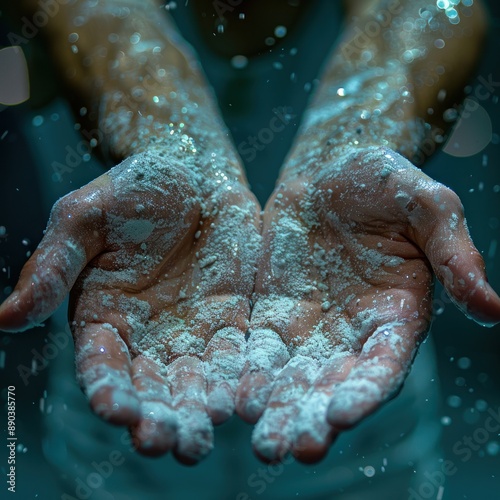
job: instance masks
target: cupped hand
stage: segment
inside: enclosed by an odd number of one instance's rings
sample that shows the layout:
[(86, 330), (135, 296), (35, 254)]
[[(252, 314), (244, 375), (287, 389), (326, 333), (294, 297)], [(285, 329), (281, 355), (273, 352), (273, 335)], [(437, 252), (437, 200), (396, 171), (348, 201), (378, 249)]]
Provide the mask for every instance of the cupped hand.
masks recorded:
[(432, 312), (432, 280), (434, 272), (456, 304), (469, 316), (486, 325), (500, 321), (500, 300), (487, 282), (482, 258), (470, 239), (460, 201), (454, 192), (428, 177), (399, 154), (384, 148), (372, 147), (348, 152), (342, 156), (301, 174), (284, 176), (265, 208), (263, 224), (263, 254), (257, 275), (246, 366), (237, 393), (237, 411), (247, 422), (257, 422), (252, 439), (255, 453), (265, 461), (277, 460), (290, 451), (302, 462), (315, 462), (324, 456), (337, 433), (356, 424), (399, 392), (420, 344), (429, 328)]
[(196, 462), (205, 456), (213, 446), (213, 424), (221, 423), (233, 413), (236, 386), (244, 361), (245, 337), (250, 310), (249, 301), (253, 288), (257, 254), (260, 247), (258, 204), (245, 186), (229, 175), (219, 159), (191, 171), (179, 158), (156, 151), (132, 156), (89, 184), (59, 200), (54, 206), (46, 232), (36, 251), (26, 264), (14, 292), (0, 307), (0, 328), (12, 331), (27, 329), (45, 320), (61, 303), (70, 289), (70, 320), (75, 341), (77, 375), (95, 413), (111, 423), (128, 426), (138, 450), (144, 454), (157, 455), (172, 449), (177, 459), (187, 464)]

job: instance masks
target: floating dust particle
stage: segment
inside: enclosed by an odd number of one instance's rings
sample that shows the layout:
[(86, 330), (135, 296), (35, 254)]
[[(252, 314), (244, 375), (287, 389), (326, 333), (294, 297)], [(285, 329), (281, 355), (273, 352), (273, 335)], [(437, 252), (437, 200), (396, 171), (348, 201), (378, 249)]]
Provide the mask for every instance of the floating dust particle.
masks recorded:
[(249, 62), (247, 57), (243, 55), (236, 55), (231, 58), (231, 64), (234, 68), (238, 69), (242, 69), (246, 67), (247, 67), (248, 63)]
[(374, 476), (376, 472), (373, 466), (369, 465), (364, 467), (363, 472), (365, 476), (370, 478)]

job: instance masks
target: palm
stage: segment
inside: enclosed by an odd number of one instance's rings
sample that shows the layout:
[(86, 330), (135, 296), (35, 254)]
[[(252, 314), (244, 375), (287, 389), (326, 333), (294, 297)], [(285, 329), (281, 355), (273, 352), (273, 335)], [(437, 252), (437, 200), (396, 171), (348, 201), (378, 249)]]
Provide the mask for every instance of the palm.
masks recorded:
[[(256, 301), (252, 313), (249, 359), (239, 392), (238, 413), (252, 422), (266, 409), (254, 432), (253, 441), (257, 453), (265, 460), (274, 460), (291, 449), (301, 460), (315, 461), (323, 456), (338, 429), (352, 426), (398, 392), (430, 322), (432, 266), (458, 300), (467, 302), (471, 287), (477, 291), (475, 299), (481, 301), (481, 292), (475, 284), (483, 274), (482, 261), (470, 242), (456, 197), (451, 191), (428, 178), (397, 154), (375, 148), (338, 161), (320, 172), (312, 173), (306, 182), (299, 177), (286, 177), (269, 202), (264, 215), (264, 255), (256, 279)], [(429, 236), (437, 227), (441, 240), (438, 245)], [(265, 342), (271, 347), (265, 357), (258, 347)], [(472, 298), (469, 304), (472, 314), (476, 305)], [(464, 250), (466, 263), (460, 268)]]
[[(153, 155), (144, 154), (132, 157), (92, 183), (66, 197), (55, 208), (49, 228), (32, 265), (55, 269), (54, 280), (68, 272), (61, 265), (84, 267), (71, 293), (70, 310), (76, 349), (77, 373), (94, 411), (113, 423), (131, 426), (139, 451), (155, 455), (171, 448), (182, 462), (196, 462), (212, 448), (213, 434), (212, 422), (220, 423), (233, 413), (235, 387), (241, 370), (258, 242), (258, 210), (253, 197), (237, 182), (224, 182), (218, 190), (211, 190), (209, 181), (203, 180), (203, 185), (186, 169)], [(43, 316), (57, 301), (57, 283), (45, 283), (43, 311), (36, 311), (35, 316)], [(28, 263), (25, 273), (41, 274)], [(78, 261), (83, 246), (86, 256)], [(38, 276), (42, 283), (51, 277)], [(79, 270), (70, 271), (76, 278)]]

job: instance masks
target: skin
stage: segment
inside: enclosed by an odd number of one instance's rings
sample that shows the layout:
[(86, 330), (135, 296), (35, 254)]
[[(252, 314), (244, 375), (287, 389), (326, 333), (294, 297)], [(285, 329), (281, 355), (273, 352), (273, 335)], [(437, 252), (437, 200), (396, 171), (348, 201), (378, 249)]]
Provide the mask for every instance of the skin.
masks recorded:
[[(500, 299), (487, 282), (483, 259), (471, 240), (457, 195), (416, 168), (408, 159), (421, 164), (425, 159), (419, 147), (425, 132), (422, 119), (430, 123), (433, 132), (441, 126), (440, 111), (451, 104), (478, 53), (484, 32), (484, 12), (476, 1), (472, 10), (458, 8), (462, 21), (452, 25), (443, 11), (434, 12), (435, 29), (398, 30), (386, 18), (417, 20), (425, 2), (396, 3), (396, 12), (390, 13), (394, 2), (377, 2), (354, 2), (350, 14), (356, 16), (328, 61), (319, 86), (272, 195), (265, 208), (263, 220), (263, 254), (257, 275), (250, 337), (265, 336), (274, 348), (256, 367), (250, 355), (237, 395), (237, 411), (246, 421), (257, 422), (252, 439), (255, 454), (265, 462), (279, 461), (289, 451), (300, 461), (312, 464), (323, 458), (338, 433), (355, 425), (399, 393), (420, 344), (429, 329), (432, 313), (432, 279), (434, 273), (464, 314), (489, 327), (500, 321)], [(294, 253), (279, 253), (281, 233), (280, 221), (286, 216), (295, 222), (292, 239), (305, 233), (306, 243), (294, 246)], [(292, 272), (275, 272), (272, 257), (277, 252), (283, 261), (279, 267), (296, 271), (298, 262), (306, 262), (305, 282), (313, 286), (305, 289)], [(326, 277), (314, 263), (314, 251), (338, 254), (342, 265), (330, 264)], [(385, 29), (379, 24), (380, 36), (357, 38), (378, 13), (385, 12)], [(259, 302), (270, 308), (292, 302), (290, 321), (265, 313)], [(427, 50), (425, 56), (404, 60), (403, 53), (423, 45)], [(323, 333), (323, 349), (304, 349), (314, 341), (318, 329)], [(445, 66), (440, 78), (432, 78), (432, 70), (438, 63)], [(449, 99), (440, 104), (436, 98), (440, 89), (446, 89)], [(437, 50), (434, 40), (443, 37), (447, 46)], [(327, 292), (318, 290), (317, 283), (327, 284)]]
[[(96, 10), (86, 12), (81, 3), (62, 7), (46, 39), (73, 92), (78, 110), (84, 102), (88, 108), (86, 129), (102, 140), (99, 151), (117, 165), (87, 185), (63, 197), (53, 207), (46, 232), (36, 251), (25, 265), (13, 294), (0, 306), (0, 329), (21, 332), (48, 319), (71, 289), (69, 319), (75, 343), (77, 377), (95, 413), (112, 424), (128, 426), (138, 453), (155, 456), (171, 450), (179, 461), (189, 465), (200, 461), (213, 448), (213, 427), (233, 415), (236, 386), (244, 364), (245, 336), (249, 324), (250, 302), (260, 242), (260, 207), (248, 187), (242, 167), (214, 104), (214, 100), (190, 48), (181, 41), (169, 22), (156, 16), (156, 5), (145, 6), (123, 21)], [(60, 49), (60, 39), (67, 39), (74, 28), (71, 20), (77, 15), (87, 16), (87, 23), (78, 31), (82, 43), (77, 53)], [(122, 223), (146, 220), (153, 229), (146, 237), (131, 238)], [(139, 31), (148, 58), (138, 57), (130, 37)], [(176, 98), (155, 102), (154, 97), (167, 95), (176, 92)], [(90, 53), (94, 61), (88, 70), (85, 61)], [(221, 245), (220, 238), (230, 236), (230, 244)], [(117, 40), (110, 43), (108, 33), (117, 33)], [(216, 262), (206, 260), (215, 254)], [(142, 94), (133, 94), (138, 86)], [(183, 119), (171, 119), (176, 114)]]
[[(429, 178), (402, 156), (386, 148), (374, 147), (353, 152), (311, 178), (308, 193), (296, 179), (283, 181), (266, 205), (263, 230), (264, 250), (256, 281), (256, 299), (251, 320), (251, 336), (269, 336), (269, 330), (276, 334), (271, 340), (282, 345), (271, 350), (260, 371), (245, 370), (238, 393), (237, 410), (249, 422), (257, 422), (253, 436), (254, 451), (262, 460), (272, 463), (291, 451), (300, 461), (311, 463), (321, 459), (338, 433), (355, 425), (399, 392), (432, 319), (432, 281), (434, 272), (450, 295), (467, 315), (484, 324), (494, 324), (500, 317), (500, 301), (486, 281), (483, 260), (470, 238), (459, 199), (451, 190)], [(299, 293), (293, 272), (277, 276), (272, 267), (272, 253), (279, 235), (273, 228), (282, 217), (291, 216), (308, 237), (300, 255), (287, 255), (283, 269), (295, 269), (295, 261), (307, 262), (315, 249), (338, 253), (342, 263), (339, 268), (330, 268), (325, 278), (317, 266), (307, 265), (306, 283), (322, 283), (328, 286), (327, 296), (315, 286), (310, 293)], [(285, 299), (293, 302), (291, 321), (284, 323), (260, 308), (259, 300), (276, 309)], [(311, 228), (301, 215), (304, 199), (310, 200), (319, 225)], [(319, 328), (326, 339), (321, 351), (303, 351)], [(373, 265), (366, 251), (375, 253), (386, 265)], [(394, 168), (388, 176), (385, 171), (387, 164)]]
[[(37, 250), (24, 267), (14, 294), (2, 305), (1, 320), (3, 329), (23, 330), (39, 323), (49, 316), (71, 289), (69, 318), (75, 342), (77, 376), (94, 412), (110, 423), (129, 426), (138, 450), (146, 455), (158, 455), (172, 449), (177, 458), (184, 463), (197, 462), (211, 450), (213, 439), (213, 424), (221, 423), (233, 413), (234, 390), (239, 376), (238, 362), (245, 347), (244, 335), (247, 328), (252, 282), (243, 277), (253, 276), (254, 268), (241, 260), (241, 252), (230, 247), (219, 249), (217, 272), (224, 278), (207, 282), (205, 277), (215, 265), (204, 267), (196, 254), (211, 246), (219, 231), (226, 225), (238, 240), (230, 209), (250, 202), (254, 210), (238, 223), (241, 236), (257, 235), (257, 208), (250, 194), (235, 182), (231, 194), (217, 193), (220, 198), (217, 215), (201, 218), (200, 204), (202, 199), (192, 186), (188, 172), (169, 164), (161, 156), (147, 155), (148, 159), (167, 181), (148, 187), (148, 172), (138, 183), (137, 172), (130, 169), (130, 161), (123, 163), (84, 187), (64, 197), (54, 206), (45, 235)], [(116, 231), (115, 216), (131, 221), (146, 219), (157, 227), (145, 238), (135, 242)], [(178, 336), (188, 334), (189, 338), (185, 353), (176, 346)], [(137, 302), (147, 307), (145, 311), (136, 307)], [(130, 266), (137, 273), (125, 274)], [(131, 161), (142, 158), (140, 154), (131, 157)], [(172, 333), (167, 337), (163, 334), (170, 328)], [(141, 206), (139, 219), (136, 208)]]
[[(365, 78), (353, 104), (344, 108), (338, 92), (367, 69), (362, 50), (336, 50), (328, 63), (319, 90), (260, 221), (258, 204), (248, 190), (242, 169), (193, 55), (167, 23), (149, 16), (147, 7), (121, 22), (104, 12), (96, 12), (79, 32), (82, 45), (76, 55), (68, 48), (62, 51), (57, 43), (75, 29), (69, 22), (79, 11), (79, 3), (65, 7), (48, 30), (48, 44), (78, 99), (89, 106), (89, 121), (105, 132), (101, 147), (115, 162), (125, 161), (83, 188), (67, 195), (55, 205), (44, 239), (25, 266), (12, 296), (0, 308), (0, 328), (16, 332), (43, 321), (56, 309), (71, 288), (70, 320), (75, 340), (78, 377), (94, 411), (108, 422), (129, 427), (139, 452), (156, 456), (171, 449), (181, 462), (192, 465), (207, 455), (213, 445), (213, 424), (221, 423), (235, 411), (245, 420), (256, 424), (253, 439), (255, 453), (265, 461), (277, 460), (290, 450), (301, 462), (321, 460), (338, 432), (354, 425), (398, 393), (430, 321), (433, 271), (467, 314), (488, 325), (500, 321), (500, 299), (486, 282), (482, 259), (470, 240), (456, 194), (426, 176), (409, 162), (419, 147), (418, 118), (427, 119), (426, 111), (435, 101), (437, 87), (417, 85), (430, 62), (446, 60), (445, 76), (439, 84), (456, 89), (476, 56), (481, 36), (481, 12), (462, 21), (472, 20), (471, 36), (453, 36), (447, 54), (430, 51), (426, 58), (397, 66), (394, 74), (405, 76), (410, 93), (402, 99), (383, 94), (386, 121), (360, 122), (360, 111), (377, 109), (373, 97), (378, 78)], [(154, 67), (178, 69), (153, 81), (144, 99), (130, 99), (131, 90), (149, 71), (128, 40), (137, 31), (143, 40), (160, 41), (165, 47), (159, 54), (147, 49), (147, 59)], [(217, 247), (217, 264), (203, 265), (199, 252), (214, 248), (219, 228), (234, 229), (235, 207), (247, 209), (238, 229), (239, 248)], [(372, 64), (387, 71), (386, 62), (401, 57), (393, 48), (415, 43), (414, 36), (385, 46), (383, 35), (371, 39)], [(133, 241), (117, 228), (115, 219), (138, 220), (137, 206), (142, 206), (140, 217), (154, 222), (156, 228), (142, 241)], [(277, 231), (284, 217), (302, 237), (295, 253), (278, 254), (284, 231)], [(318, 248), (339, 253), (343, 265), (323, 272), (321, 266), (307, 264)], [(188, 151), (173, 154), (169, 130), (178, 142), (184, 132), (196, 147), (198, 161), (193, 168)], [(311, 354), (303, 350), (319, 327), (327, 342), (324, 350)], [(174, 346), (180, 322), (194, 340), (183, 353)], [(198, 111), (170, 128), (170, 116), (195, 101)], [(283, 299), (294, 305), (288, 321), (277, 321)], [(153, 97), (173, 92), (185, 97), (153, 106)], [(369, 16), (383, 4), (358, 4), (355, 11)], [(210, 287), (203, 278), (212, 266), (222, 266)], [(376, 267), (362, 256), (374, 250), (385, 265)], [(401, 16), (416, 15), (420, 2), (409, 2)], [(133, 259), (143, 252), (153, 264), (144, 269)], [(262, 243), (245, 252), (245, 242), (257, 240), (261, 223)], [(121, 270), (139, 270), (139, 279), (124, 279)], [(300, 262), (303, 282), (298, 284), (291, 271)], [(422, 42), (431, 48), (436, 34), (424, 34)], [(350, 23), (343, 38), (348, 44), (356, 24)], [(217, 147), (217, 169), (208, 167)], [(118, 33), (119, 42), (110, 43), (108, 32)], [(87, 55), (92, 54), (93, 65), (84, 64)], [(244, 335), (250, 325), (250, 338), (245, 344)], [(248, 254), (259, 258), (257, 264), (248, 260)], [(462, 48), (460, 65), (454, 56)], [(319, 116), (329, 106), (335, 111)], [(134, 310), (134, 299), (144, 306)], [(145, 160), (149, 168), (136, 168)], [(309, 217), (302, 215), (307, 204)]]

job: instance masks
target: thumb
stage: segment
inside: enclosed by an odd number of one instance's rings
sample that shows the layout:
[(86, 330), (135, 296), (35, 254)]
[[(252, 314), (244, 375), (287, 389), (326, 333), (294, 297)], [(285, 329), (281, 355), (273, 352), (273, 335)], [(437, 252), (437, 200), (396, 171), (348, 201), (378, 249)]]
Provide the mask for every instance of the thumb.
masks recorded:
[(475, 246), (470, 236), (460, 200), (453, 191), (436, 182), (437, 186), (431, 193), (417, 196), (409, 218), (413, 234), (412, 238), (424, 252), (431, 264), (436, 275), (453, 301), (468, 317), (485, 326), (493, 326), (500, 321), (500, 298), (489, 284), (486, 277), (484, 260)]
[(0, 329), (7, 331), (23, 331), (39, 324), (49, 317), (60, 305), (75, 282), (79, 274), (90, 260), (103, 250), (105, 238), (100, 222), (102, 219), (101, 210), (97, 205), (99, 198), (96, 194), (96, 185), (100, 183), (94, 182), (65, 196), (56, 202), (52, 209), (45, 235), (34, 253), (22, 269), (19, 280), (13, 292), (0, 307)]

